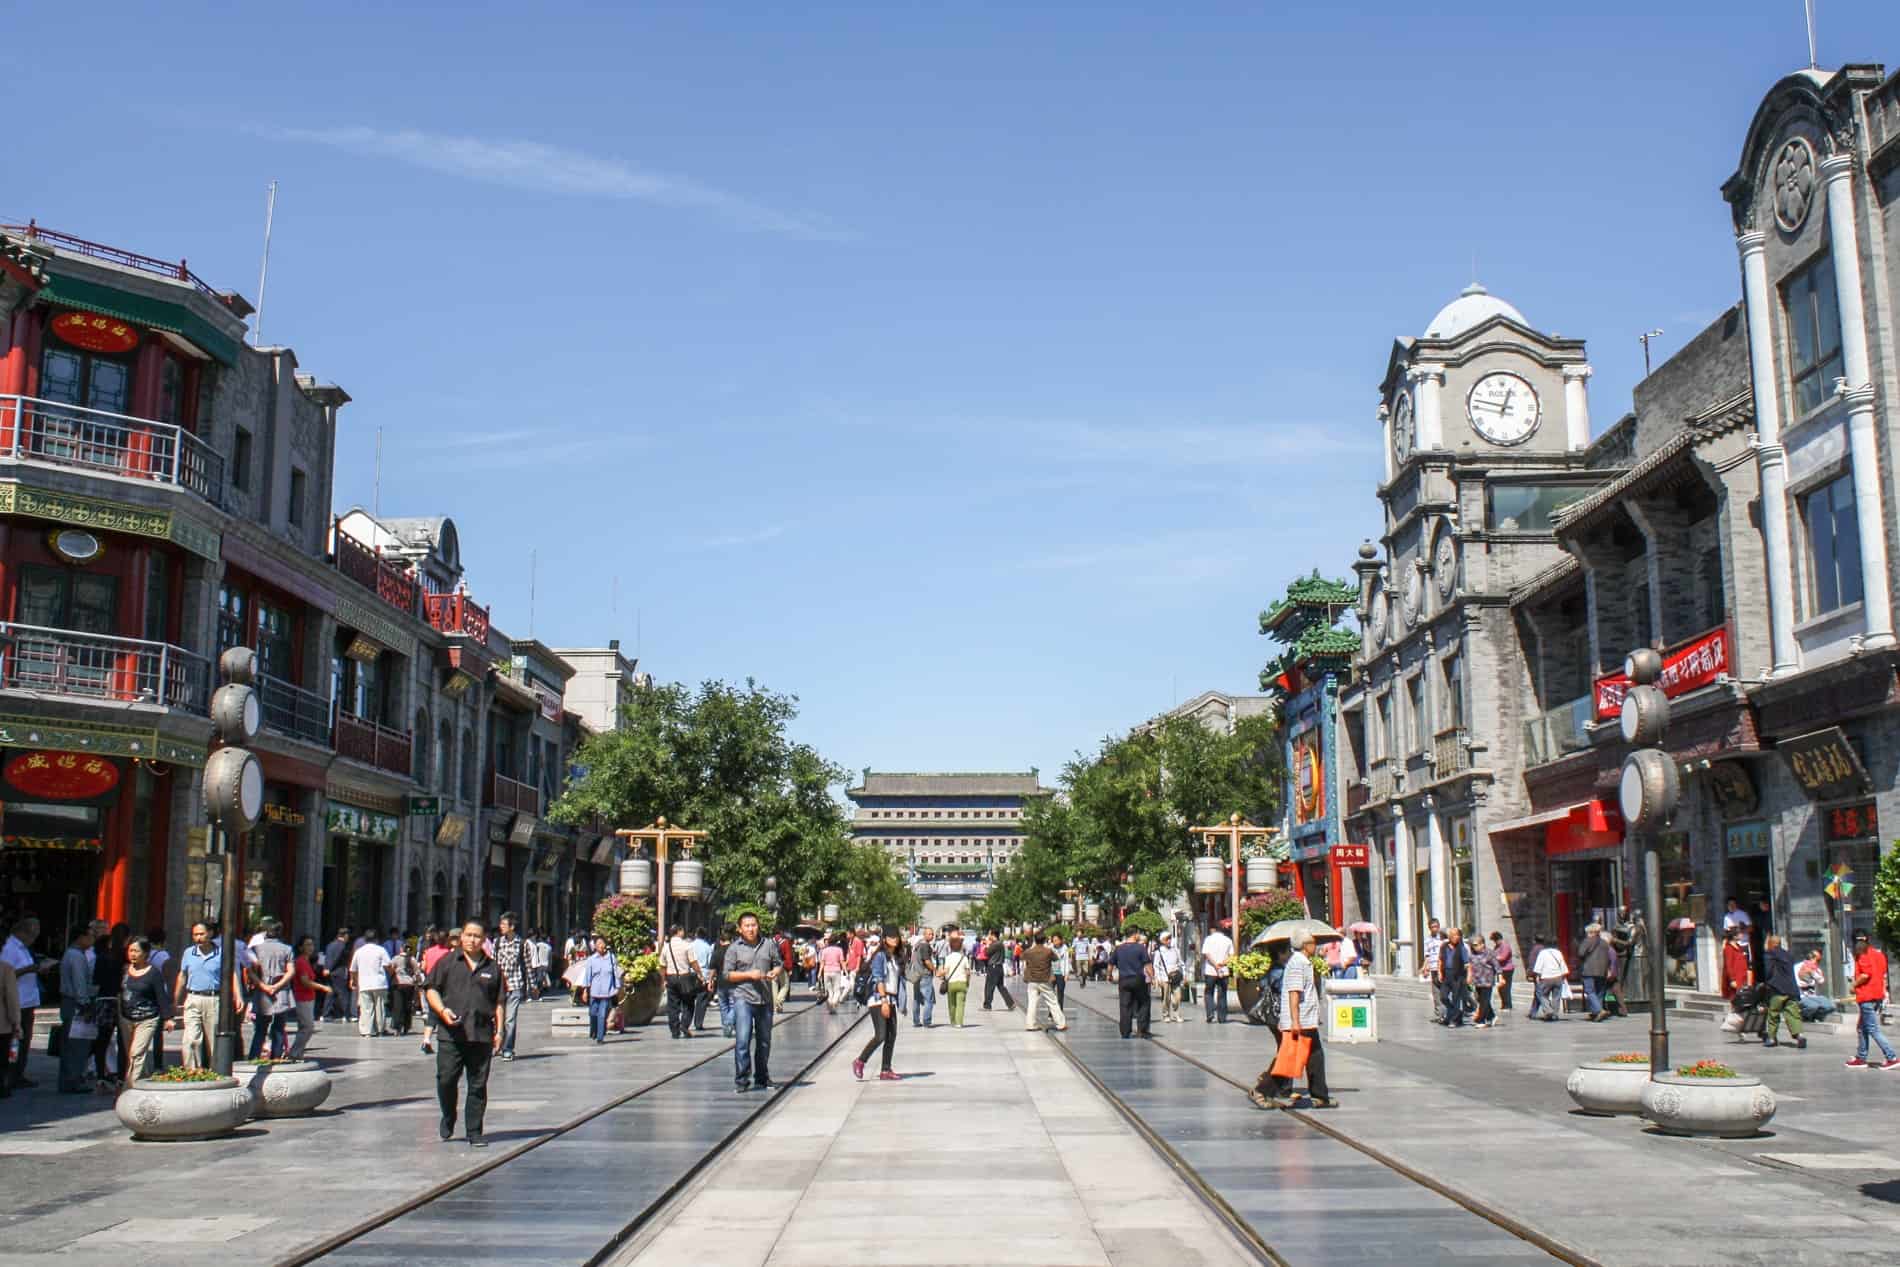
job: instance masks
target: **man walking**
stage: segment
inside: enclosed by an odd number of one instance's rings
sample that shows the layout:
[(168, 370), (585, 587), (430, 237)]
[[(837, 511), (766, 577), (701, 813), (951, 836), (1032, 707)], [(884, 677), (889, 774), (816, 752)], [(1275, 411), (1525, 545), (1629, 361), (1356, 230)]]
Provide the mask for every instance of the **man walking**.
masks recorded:
[(750, 1089), (770, 1090), (769, 1063), (774, 1006), (773, 990), (776, 977), (784, 971), (776, 946), (760, 936), (758, 917), (749, 912), (740, 917), (739, 938), (727, 948), (721, 981), (731, 991), (735, 1036), (735, 1089), (742, 1094)]
[(1603, 938), (1601, 925), (1593, 922), (1586, 926), (1585, 935), (1576, 948), (1579, 972), (1582, 978), (1586, 1007), (1591, 1021), (1601, 1021), (1607, 1018), (1604, 996), (1613, 961), (1609, 942)]
[(1778, 1032), (1784, 1017), (1791, 1037), (1797, 1049), (1806, 1049), (1807, 1041), (1803, 1035), (1800, 1014), (1799, 988), (1795, 978), (1795, 962), (1777, 934), (1769, 933), (1764, 936), (1763, 965), (1765, 983), (1769, 996), (1766, 1008), (1766, 1029), (1762, 1040), (1765, 1047), (1778, 1046)]
[(1159, 938), (1159, 944), (1153, 955), (1156, 975), (1162, 987), (1163, 1023), (1185, 1023), (1181, 1012), (1181, 989), (1185, 980), (1185, 965), (1179, 950), (1173, 945), (1173, 933), (1164, 931)]
[(1531, 969), (1533, 983), (1535, 1010), (1543, 1021), (1555, 1022), (1560, 1019), (1562, 1004), (1562, 991), (1570, 968), (1555, 944), (1548, 944), (1538, 950)]
[(174, 1014), (183, 1018), (182, 1062), (186, 1069), (210, 1068), (213, 1064), (212, 1039), (217, 1030), (220, 977), (222, 968), (221, 949), (213, 939), (209, 926), (201, 921), (191, 926), (192, 944), (181, 956), (174, 994)]
[(1057, 1031), (1067, 1029), (1066, 1019), (1054, 987), (1053, 969), (1054, 951), (1048, 946), (1046, 933), (1038, 930), (1033, 936), (1033, 944), (1022, 954), (1023, 978), (1026, 993), (1024, 1030), (1029, 1031), (1041, 1028), (1038, 1021), (1042, 1005), (1046, 1003)]
[(1007, 1010), (1015, 1010), (1016, 1004), (1005, 984), (1007, 952), (997, 931), (993, 929), (988, 934), (985, 945), (986, 957), (984, 961), (986, 971), (983, 1010), (991, 1010), (994, 996), (1000, 991)]
[(906, 972), (916, 972), (911, 984), (912, 1026), (928, 1028), (933, 1024), (936, 995), (935, 976), (939, 962), (930, 929), (924, 929), (912, 949)]
[(274, 1059), (284, 1057), (288, 1047), (286, 1033), (288, 1016), (296, 1004), (290, 987), (294, 976), (292, 950), (278, 936), (279, 925), (275, 919), (266, 918), (260, 926), (264, 938), (253, 947), (254, 962), (251, 969), (253, 998), (253, 1033), (248, 1056), (254, 1062), (263, 1055), (267, 1036), (269, 1041), (269, 1055)]
[[(1311, 1041), (1305, 1067), (1312, 1108), (1329, 1109), (1336, 1107), (1326, 1082), (1323, 1051), (1319, 1029), (1321, 983), (1312, 961), (1315, 938), (1311, 932), (1302, 931), (1293, 938), (1292, 952), (1285, 965), (1281, 984), (1280, 1027), (1283, 1037), (1302, 1038)], [(1285, 1098), (1291, 1095), (1293, 1077), (1273, 1077), (1270, 1070), (1261, 1075), (1249, 1097), (1256, 1107), (1266, 1109), (1283, 1107)]]
[(605, 1044), (610, 1016), (622, 984), (622, 977), (615, 956), (609, 952), (605, 937), (597, 933), (592, 937), (592, 954), (582, 962), (581, 990), (588, 1001), (590, 1037), (596, 1044)]
[(1154, 972), (1152, 960), (1139, 932), (1129, 927), (1125, 932), (1125, 940), (1117, 946), (1111, 958), (1118, 985), (1119, 1005), (1119, 1031), (1123, 1039), (1131, 1038), (1131, 1029), (1142, 1038), (1151, 1038), (1151, 988)]
[(694, 997), (700, 985), (696, 963), (681, 925), (673, 925), (662, 949), (662, 968), (665, 984), (667, 1018), (670, 1035), (674, 1040), (691, 1038)]
[(713, 945), (707, 938), (705, 928), (695, 928), (689, 947), (700, 984), (695, 996), (693, 1006), (692, 1028), (696, 1032), (705, 1029), (705, 1017), (714, 995), (714, 978), (712, 970)]
[(14, 1035), (18, 1043), (18, 1051), (10, 1063), (0, 1058), (0, 1082), (10, 1087), (32, 1087), (37, 1084), (26, 1077), (27, 1061), (32, 1042), (35, 1011), (41, 1004), (41, 972), (54, 972), (58, 966), (57, 961), (39, 955), (31, 949), (41, 934), (41, 923), (33, 916), (25, 916), (16, 921), (0, 952), (0, 958), (15, 971), (19, 1001), (20, 1021)]
[(533, 948), (516, 932), (517, 922), (513, 911), (501, 915), (499, 936), (494, 939), (494, 960), (501, 973), (507, 998), (506, 1019), (502, 1028), (502, 1038), (499, 1054), (502, 1061), (511, 1062), (514, 1058), (519, 1012), (526, 1000), (532, 968)]
[(338, 930), (332, 941), (326, 944), (322, 956), (325, 982), (330, 988), (328, 1019), (345, 1020), (355, 1019), (356, 1011), (354, 995), (348, 984), (347, 975), (351, 949), (351, 934), (348, 928)]
[(735, 930), (730, 926), (722, 926), (717, 941), (712, 950), (710, 961), (710, 983), (716, 992), (720, 1014), (722, 1037), (730, 1039), (734, 1036), (735, 1015), (730, 987), (724, 981), (724, 959), (735, 937)]
[(1854, 936), (1855, 953), (1852, 984), (1859, 1013), (1856, 1056), (1844, 1063), (1850, 1068), (1866, 1067), (1870, 1039), (1878, 1047), (1886, 1059), (1878, 1067), (1888, 1070), (1900, 1069), (1900, 1059), (1882, 1032), (1880, 1024), (1880, 1009), (1887, 996), (1888, 961), (1884, 953), (1871, 945), (1867, 931), (1857, 931)]
[(468, 1143), (474, 1148), (485, 1148), (484, 1129), (487, 1083), (493, 1055), (500, 1051), (508, 1010), (502, 973), (485, 952), (486, 928), (481, 922), (472, 920), (462, 926), (458, 951), (439, 960), (425, 982), (425, 997), (431, 1015), (435, 1017), (440, 1039), (436, 1055), (438, 1100), (441, 1113), (439, 1136), (444, 1142), (452, 1138), (456, 1123), (457, 1083), (466, 1080), (464, 1119)]
[(352, 954), (349, 964), (349, 982), (351, 990), (357, 997), (359, 1035), (363, 1037), (379, 1037), (389, 1032), (386, 1007), (389, 985), (389, 953), (377, 939), (376, 930), (366, 930), (362, 944)]
[(1439, 919), (1429, 918), (1428, 923), (1428, 933), (1421, 948), (1421, 975), (1430, 982), (1430, 991), (1434, 1023), (1441, 1023), (1445, 1020), (1441, 965), (1442, 951), (1445, 939)]
[(1438, 978), (1442, 985), (1443, 997), (1442, 1001), (1443, 1025), (1450, 1028), (1463, 1027), (1465, 1012), (1465, 993), (1470, 975), (1470, 954), (1462, 939), (1462, 930), (1453, 926), (1448, 930), (1440, 950)]
[(1228, 986), (1229, 966), (1234, 950), (1234, 942), (1226, 933), (1216, 927), (1204, 938), (1201, 949), (1204, 981), (1205, 1018), (1208, 1023), (1228, 1023)]

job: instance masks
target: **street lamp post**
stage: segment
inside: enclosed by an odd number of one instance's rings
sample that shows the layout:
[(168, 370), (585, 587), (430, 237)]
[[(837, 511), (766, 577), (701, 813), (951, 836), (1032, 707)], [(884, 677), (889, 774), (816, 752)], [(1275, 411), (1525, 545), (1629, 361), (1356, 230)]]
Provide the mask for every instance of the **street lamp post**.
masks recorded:
[(1272, 831), (1246, 821), (1237, 811), (1231, 814), (1226, 823), (1212, 826), (1191, 828), (1192, 832), (1199, 834), (1207, 847), (1216, 849), (1224, 837), (1229, 851), (1229, 872), (1230, 922), (1237, 950), (1239, 937), (1238, 910), (1240, 902), (1242, 841), (1248, 839), (1270, 839)]
[(631, 850), (647, 845), (653, 849), (656, 869), (655, 883), (656, 903), (656, 939), (663, 945), (667, 935), (666, 906), (668, 886), (667, 860), (670, 846), (677, 841), (683, 854), (690, 856), (691, 849), (709, 833), (669, 826), (667, 819), (661, 815), (648, 827), (640, 829), (617, 829), (615, 834), (627, 840)]

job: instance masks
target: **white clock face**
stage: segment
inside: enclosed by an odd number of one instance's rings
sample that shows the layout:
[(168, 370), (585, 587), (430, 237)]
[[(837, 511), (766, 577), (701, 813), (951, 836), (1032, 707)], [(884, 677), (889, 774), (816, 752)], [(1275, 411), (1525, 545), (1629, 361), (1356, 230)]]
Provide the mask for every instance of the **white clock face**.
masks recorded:
[(1409, 394), (1401, 394), (1395, 406), (1392, 421), (1392, 450), (1398, 463), (1403, 464), (1411, 452), (1414, 436), (1414, 421), (1412, 404)]
[(1540, 406), (1536, 392), (1526, 380), (1514, 373), (1496, 372), (1480, 377), (1467, 396), (1467, 414), (1472, 425), (1481, 437), (1494, 444), (1509, 445), (1521, 443), (1535, 433), (1540, 417)]
[(1450, 532), (1441, 532), (1434, 553), (1434, 568), (1438, 588), (1442, 598), (1449, 599), (1455, 587), (1456, 579), (1456, 547)]

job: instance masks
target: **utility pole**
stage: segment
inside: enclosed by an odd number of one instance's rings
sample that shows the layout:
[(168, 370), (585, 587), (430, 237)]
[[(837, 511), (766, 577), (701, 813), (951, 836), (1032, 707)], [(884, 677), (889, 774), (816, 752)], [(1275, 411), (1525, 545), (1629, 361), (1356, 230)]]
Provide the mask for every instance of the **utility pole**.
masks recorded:
[(1665, 332), (1660, 329), (1653, 329), (1637, 336), (1642, 345), (1645, 364), (1645, 378), (1651, 374), (1651, 356), (1650, 345), (1652, 340), (1661, 336)]

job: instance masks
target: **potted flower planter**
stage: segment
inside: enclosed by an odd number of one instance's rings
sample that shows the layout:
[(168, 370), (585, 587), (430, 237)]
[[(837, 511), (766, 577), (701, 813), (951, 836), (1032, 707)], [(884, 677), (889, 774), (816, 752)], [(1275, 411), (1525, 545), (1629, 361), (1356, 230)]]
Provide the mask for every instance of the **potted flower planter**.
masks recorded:
[(1637, 1115), (1641, 1112), (1643, 1094), (1650, 1081), (1650, 1066), (1646, 1057), (1638, 1060), (1607, 1060), (1584, 1062), (1572, 1071), (1565, 1086), (1568, 1094), (1583, 1112), (1600, 1116)]
[(326, 1101), (331, 1091), (331, 1079), (318, 1062), (310, 1060), (290, 1060), (274, 1062), (236, 1062), (233, 1069), (233, 1076), (251, 1089), (257, 1100), (257, 1116), (264, 1118), (294, 1117), (311, 1113)]
[(230, 1076), (201, 1081), (137, 1080), (117, 1097), (114, 1108), (120, 1120), (138, 1139), (171, 1141), (208, 1139), (228, 1134), (249, 1119), (257, 1109), (253, 1089)]
[[(1706, 1061), (1693, 1066), (1682, 1066), (1675, 1072), (1656, 1073), (1641, 1094), (1641, 1117), (1666, 1134), (1738, 1138), (1753, 1136), (1774, 1116), (1777, 1105), (1774, 1093), (1757, 1079)], [(1708, 1070), (1704, 1075), (1689, 1075), (1691, 1069)]]
[(620, 1004), (620, 1013), (623, 1027), (630, 1028), (647, 1025), (658, 1012), (663, 1002), (665, 986), (664, 977), (658, 971), (652, 971), (626, 991)]
[(1243, 1018), (1249, 1023), (1260, 1023), (1253, 1019), (1251, 1012), (1261, 993), (1262, 984), (1260, 979), (1236, 976), (1232, 978), (1234, 990)]

